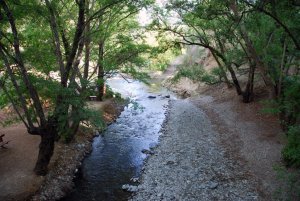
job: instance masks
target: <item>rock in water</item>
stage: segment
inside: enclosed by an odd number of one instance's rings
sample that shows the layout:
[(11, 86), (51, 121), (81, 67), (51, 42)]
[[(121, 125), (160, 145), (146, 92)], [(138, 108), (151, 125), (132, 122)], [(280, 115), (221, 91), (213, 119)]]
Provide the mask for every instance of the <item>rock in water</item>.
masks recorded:
[(147, 97), (150, 99), (155, 99), (156, 97), (157, 96), (153, 96), (151, 95)]
[(153, 155), (155, 153), (153, 151), (145, 149), (144, 148), (141, 152), (148, 155)]
[(138, 188), (138, 186), (128, 185), (130, 184), (124, 184), (123, 186), (122, 184), (122, 188), (124, 191), (133, 192), (137, 192)]

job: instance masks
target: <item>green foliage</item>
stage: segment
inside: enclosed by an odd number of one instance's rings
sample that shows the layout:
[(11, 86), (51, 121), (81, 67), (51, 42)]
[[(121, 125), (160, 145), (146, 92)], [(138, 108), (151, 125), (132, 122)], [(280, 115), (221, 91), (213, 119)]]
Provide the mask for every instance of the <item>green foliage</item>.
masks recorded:
[(141, 81), (145, 83), (148, 83), (148, 81), (150, 78), (150, 77), (147, 73), (139, 71), (133, 66), (126, 66), (126, 67), (122, 69), (122, 73), (128, 74), (132, 76), (133, 78)]
[(59, 92), (62, 96), (64, 98), (58, 107), (57, 111), (59, 112), (58, 119), (58, 129), (60, 137), (67, 141), (74, 135), (73, 131), (69, 129), (66, 125), (70, 125), (76, 122), (81, 122), (93, 128), (98, 130), (102, 130), (105, 126), (105, 122), (103, 121), (102, 116), (98, 111), (91, 110), (88, 106), (86, 102), (86, 94), (78, 94), (75, 88), (70, 87), (68, 88), (61, 88)]
[(288, 132), (287, 134), (288, 142), (286, 146), (284, 148), (282, 152), (284, 158), (287, 162), (290, 165), (294, 165), (298, 167), (300, 167), (300, 126), (292, 126), (294, 127), (290, 127)]
[(273, 168), (275, 170), (277, 174), (277, 178), (280, 184), (280, 185), (273, 195), (274, 199), (277, 200), (288, 201), (299, 200), (300, 196), (300, 171), (291, 169), (292, 170), (287, 170), (285, 167), (277, 166)]
[(118, 101), (122, 99), (121, 96), (121, 94), (117, 92), (114, 92), (109, 85), (106, 85), (106, 89), (104, 98), (110, 99), (108, 98), (114, 98)]
[(203, 82), (210, 85), (218, 83), (218, 78), (215, 74), (211, 73), (208, 72), (203, 69), (204, 68), (198, 65), (194, 65), (192, 66), (183, 66), (179, 67), (177, 74), (174, 76), (173, 80), (174, 82), (178, 81), (181, 77), (186, 77), (194, 81)]
[(300, 88), (300, 76), (298, 75), (296, 76), (290, 76), (286, 77), (284, 84), (284, 96), (281, 107), (283, 108), (281, 109), (287, 112), (287, 113), (291, 114), (296, 121), (299, 120), (300, 114), (300, 92), (299, 94)]

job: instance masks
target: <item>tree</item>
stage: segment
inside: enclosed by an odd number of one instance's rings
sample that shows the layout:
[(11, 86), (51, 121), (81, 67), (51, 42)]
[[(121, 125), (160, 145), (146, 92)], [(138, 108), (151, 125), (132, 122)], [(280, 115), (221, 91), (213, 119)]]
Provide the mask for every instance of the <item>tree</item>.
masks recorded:
[[(68, 0), (58, 1), (51, 1), (47, 0), (42, 1), (9, 1), (1, 0), (0, 5), (1, 30), (0, 35), (0, 56), (1, 60), (0, 75), (0, 88), (7, 101), (11, 102), (17, 114), (24, 124), (30, 134), (42, 136), (39, 148), (39, 155), (34, 170), (37, 175), (46, 175), (47, 167), (53, 153), (55, 139), (64, 138), (67, 142), (72, 140), (78, 129), (81, 122), (87, 121), (91, 124), (101, 125), (101, 121), (95, 119), (95, 115), (86, 107), (86, 98), (91, 92), (88, 87), (90, 83), (88, 79), (91, 58), (90, 53), (90, 46), (98, 42), (97, 38), (90, 36), (94, 25), (99, 25), (99, 19), (105, 19), (107, 14), (111, 9), (121, 5), (136, 8), (145, 4), (139, 1), (121, 0), (109, 0), (101, 2), (101, 6), (92, 9), (93, 5), (99, 2), (92, 0), (84, 0), (72, 1)], [(51, 108), (47, 111), (43, 106), (43, 100), (50, 100)], [(84, 68), (83, 71), (80, 64), (84, 53), (85, 55)], [(56, 71), (56, 76), (50, 75)]]

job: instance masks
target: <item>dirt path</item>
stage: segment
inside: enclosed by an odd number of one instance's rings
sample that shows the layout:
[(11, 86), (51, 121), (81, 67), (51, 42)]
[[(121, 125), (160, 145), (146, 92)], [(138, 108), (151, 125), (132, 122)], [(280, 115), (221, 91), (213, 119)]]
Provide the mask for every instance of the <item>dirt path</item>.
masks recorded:
[(212, 96), (203, 95), (192, 99), (192, 102), (199, 107), (203, 109), (208, 116), (212, 121), (216, 130), (220, 133), (220, 140), (222, 145), (227, 151), (229, 157), (238, 160), (243, 161), (245, 167), (256, 176), (259, 182), (259, 188), (268, 198), (268, 200), (276, 200), (275, 193), (279, 188), (279, 186), (284, 184), (279, 183), (277, 172), (273, 169), (276, 167), (283, 166), (281, 158), (281, 151), (285, 142), (285, 136), (282, 131), (278, 120), (275, 116), (264, 114), (262, 111), (263, 105), (258, 102), (253, 102), (249, 104), (240, 103), (239, 97), (235, 96), (234, 92), (230, 91), (225, 95), (215, 92), (220, 90), (213, 89), (215, 90), (207, 93)]
[(34, 193), (39, 187), (44, 178), (37, 176), (33, 173), (33, 169), (37, 158), (38, 152), (38, 148), (40, 140), (40, 136), (33, 136), (28, 134), (26, 128), (22, 124), (18, 124), (10, 127), (4, 128), (0, 128), (0, 133), (5, 134), (4, 140), (10, 142), (6, 145), (6, 149), (0, 148), (0, 200), (18, 200), (28, 196), (29, 195)]
[(177, 100), (171, 103), (168, 119), (165, 125), (160, 145), (155, 150), (155, 154), (148, 159), (139, 190), (132, 200), (237, 200), (264, 200), (264, 196), (258, 189), (259, 184), (251, 173), (244, 165), (243, 161), (228, 157), (227, 150), (221, 144), (220, 132), (214, 129), (213, 125), (204, 111), (197, 107), (189, 101)]
[[(5, 134), (4, 141), (11, 141), (6, 145), (7, 149), (0, 148), (0, 200), (7, 201), (13, 200), (14, 201), (29, 199), (34, 194), (33, 200), (55, 200), (62, 197), (71, 190), (73, 183), (73, 177), (77, 168), (81, 163), (81, 161), (91, 148), (91, 142), (94, 135), (90, 130), (83, 130), (77, 135), (75, 140), (72, 143), (68, 144), (61, 142), (56, 143), (53, 157), (49, 166), (49, 173), (45, 176), (36, 176), (33, 171), (38, 154), (38, 148), (40, 141), (40, 137), (29, 135), (24, 125), (19, 123), (6, 127), (0, 127), (0, 134)], [(90, 102), (90, 107), (97, 111), (102, 111), (104, 120), (108, 124), (114, 121), (123, 109), (123, 105), (112, 100), (108, 100), (104, 102)], [(8, 116), (5, 112), (0, 110), (0, 121), (4, 121)]]

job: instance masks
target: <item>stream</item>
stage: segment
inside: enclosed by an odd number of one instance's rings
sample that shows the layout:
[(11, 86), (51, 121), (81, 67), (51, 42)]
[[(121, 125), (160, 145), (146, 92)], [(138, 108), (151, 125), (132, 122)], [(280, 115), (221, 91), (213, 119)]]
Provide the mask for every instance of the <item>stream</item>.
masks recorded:
[(147, 157), (144, 150), (149, 150), (157, 145), (160, 133), (161, 126), (165, 118), (165, 113), (168, 106), (169, 98), (169, 94), (174, 100), (175, 96), (158, 84), (147, 85), (141, 82), (129, 79), (129, 82), (118, 76), (108, 80), (108, 84), (115, 92), (119, 92), (124, 98), (129, 98), (131, 101), (118, 118), (115, 123), (111, 124), (102, 134), (94, 138), (93, 145), (93, 149), (90, 155), (86, 157), (79, 172), (75, 181), (75, 186), (74, 191), (62, 200), (69, 201), (115, 200), (127, 200), (131, 194), (121, 189), (124, 184), (137, 185), (136, 180), (141, 174), (144, 159)]

